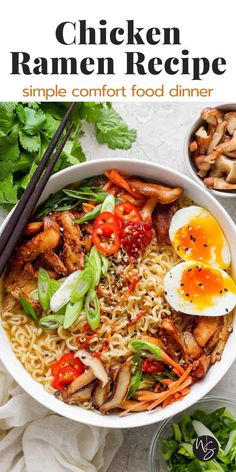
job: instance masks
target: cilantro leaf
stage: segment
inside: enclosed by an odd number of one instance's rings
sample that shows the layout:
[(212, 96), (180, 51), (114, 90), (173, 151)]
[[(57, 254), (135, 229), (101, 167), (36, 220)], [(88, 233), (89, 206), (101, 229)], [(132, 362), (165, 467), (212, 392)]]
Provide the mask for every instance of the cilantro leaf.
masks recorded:
[(3, 205), (5, 204), (10, 205), (8, 204), (13, 205), (17, 203), (17, 188), (14, 184), (13, 181), (13, 177), (14, 176), (10, 175), (4, 179), (0, 180), (0, 204)]
[(22, 129), (26, 133), (30, 135), (33, 135), (37, 133), (41, 130), (42, 130), (44, 125), (46, 121), (46, 117), (43, 111), (41, 110), (34, 110), (33, 108), (25, 107), (24, 108), (24, 116), (22, 116), (24, 125)]
[[(47, 148), (70, 104), (61, 102), (25, 103), (5, 103), (0, 103), (0, 206), (9, 209), (14, 205), (28, 184)], [(79, 138), (84, 133), (83, 128), (84, 122), (94, 124), (98, 142), (107, 144), (110, 149), (129, 149), (137, 136), (135, 130), (130, 130), (119, 114), (113, 108), (111, 104), (100, 102), (78, 102), (72, 114), (71, 120), (75, 125), (71, 134), (55, 167), (54, 172), (85, 161), (85, 156)]]
[(34, 136), (30, 136), (26, 134), (23, 130), (20, 130), (19, 133), (19, 140), (22, 147), (27, 151), (31, 153), (33, 153), (39, 151), (41, 142), (39, 134)]
[(12, 102), (12, 103), (11, 103), (4, 102), (0, 103), (0, 137), (3, 137), (7, 135), (12, 129), (16, 121), (16, 117), (14, 113), (14, 110), (16, 106), (16, 104)]
[(5, 137), (1, 138), (0, 139), (0, 159), (1, 161), (5, 161), (5, 166), (9, 160), (13, 161), (17, 160), (20, 156), (20, 152), (18, 142), (18, 135), (14, 131), (9, 135)]
[(130, 149), (133, 143), (136, 139), (136, 130), (128, 128), (127, 124), (123, 121), (122, 117), (112, 108), (107, 107), (102, 110), (100, 118), (96, 124), (96, 135), (97, 139), (100, 144), (107, 144), (110, 149)]
[(79, 140), (74, 141), (70, 140), (69, 139), (65, 145), (63, 152), (63, 155), (65, 155), (67, 163), (70, 165), (74, 165), (85, 161), (86, 159)]
[(6, 177), (6, 176), (10, 174), (14, 174), (16, 172), (24, 172), (28, 171), (30, 167), (32, 162), (30, 156), (26, 154), (22, 153), (20, 158), (16, 161), (8, 161), (7, 164), (3, 161), (0, 161), (0, 179), (2, 179)]

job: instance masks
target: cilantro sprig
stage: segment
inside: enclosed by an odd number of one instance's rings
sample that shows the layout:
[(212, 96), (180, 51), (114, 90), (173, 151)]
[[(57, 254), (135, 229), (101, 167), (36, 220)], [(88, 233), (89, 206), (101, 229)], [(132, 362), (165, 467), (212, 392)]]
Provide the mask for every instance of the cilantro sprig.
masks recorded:
[[(43, 155), (51, 139), (59, 125), (69, 105), (68, 103), (22, 103), (11, 102), (7, 103), (0, 103), (0, 206), (9, 209), (17, 202), (27, 185)], [(129, 128), (123, 119), (109, 103), (93, 102), (78, 103), (71, 119), (76, 125), (71, 137), (67, 142), (56, 166), (55, 172), (65, 168), (85, 161), (86, 157), (81, 144), (80, 137), (84, 133), (82, 125), (86, 122), (94, 125), (96, 138), (99, 143), (105, 144), (111, 149), (130, 149), (136, 138), (136, 131)]]

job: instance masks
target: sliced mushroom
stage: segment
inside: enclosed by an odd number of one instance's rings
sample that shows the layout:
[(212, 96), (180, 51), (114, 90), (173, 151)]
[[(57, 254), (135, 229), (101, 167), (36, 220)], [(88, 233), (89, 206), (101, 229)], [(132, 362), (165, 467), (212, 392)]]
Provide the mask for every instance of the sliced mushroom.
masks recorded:
[(106, 402), (100, 407), (100, 411), (103, 413), (109, 412), (108, 411), (118, 407), (125, 399), (129, 388), (130, 382), (130, 367), (128, 363), (124, 363), (120, 367), (114, 387), (114, 388), (111, 394), (108, 398)]
[(230, 172), (233, 165), (233, 161), (224, 155), (221, 155), (216, 161), (214, 167), (211, 171), (209, 175), (209, 177), (221, 177), (224, 175), (229, 173)]
[(88, 401), (90, 401), (91, 395), (94, 388), (94, 382), (92, 382), (92, 383), (79, 390), (72, 394), (63, 398), (63, 395), (62, 397), (65, 402), (71, 404), (79, 404)]
[(195, 338), (192, 334), (192, 333), (186, 331), (183, 335), (184, 335), (184, 342), (186, 351), (190, 359), (197, 359), (201, 356), (202, 352), (202, 350), (198, 344)]
[(234, 134), (233, 133), (236, 129), (236, 112), (232, 111), (234, 112), (229, 112), (224, 115), (224, 120), (228, 121), (227, 122), (227, 130), (230, 135)]
[(198, 147), (197, 143), (195, 140), (191, 142), (189, 146), (189, 150), (191, 154), (192, 153), (196, 151)]
[(109, 374), (113, 383), (115, 383), (120, 367), (120, 364), (116, 363), (118, 364), (113, 364), (109, 369)]
[(53, 269), (57, 272), (57, 274), (64, 276), (67, 274), (67, 269), (64, 264), (60, 258), (53, 250), (48, 250), (50, 251), (46, 251), (42, 254), (41, 255), (41, 259)]
[(152, 197), (156, 197), (158, 202), (165, 204), (171, 203), (178, 199), (183, 193), (183, 189), (178, 187), (172, 188), (165, 186), (159, 185), (154, 183), (142, 181), (137, 179), (130, 179), (129, 183), (133, 191), (135, 191), (141, 194), (150, 198)]
[(211, 361), (214, 365), (214, 363), (221, 360), (222, 354), (224, 350), (226, 342), (227, 342), (228, 338), (232, 331), (233, 313), (229, 313), (229, 314), (222, 317), (221, 318), (223, 325), (219, 333), (219, 339), (217, 344), (212, 354), (211, 355)]
[(233, 162), (232, 165), (231, 169), (227, 176), (226, 181), (227, 182), (231, 184), (236, 184), (236, 162)]
[(205, 162), (210, 162), (208, 163), (214, 164), (217, 158), (218, 158), (223, 154), (225, 154), (230, 151), (230, 152), (236, 150), (236, 132), (235, 130), (231, 139), (222, 143), (217, 146), (216, 147), (211, 153), (206, 156), (205, 157)]
[(214, 126), (217, 126), (217, 124), (223, 121), (224, 117), (224, 115), (223, 111), (217, 108), (212, 108), (208, 107), (201, 111), (201, 119)]
[(199, 155), (200, 154), (205, 154), (211, 142), (212, 138), (212, 136), (207, 134), (207, 133), (204, 127), (202, 126), (196, 131), (195, 136), (198, 146)]
[(202, 178), (206, 176), (211, 167), (211, 163), (205, 161), (205, 155), (200, 155), (198, 156), (193, 158), (195, 164), (198, 169), (199, 169), (198, 174)]
[(92, 369), (88, 369), (88, 370), (74, 380), (62, 394), (62, 397), (65, 402), (69, 396), (70, 396), (79, 390), (83, 388), (92, 382), (96, 378), (94, 374), (93, 373)]
[(217, 125), (216, 129), (212, 137), (212, 139), (207, 150), (207, 154), (209, 154), (213, 151), (216, 146), (222, 142), (224, 135), (227, 123), (225, 120)]
[(152, 197), (147, 199), (143, 207), (140, 211), (141, 214), (143, 219), (144, 220), (152, 217), (152, 214), (158, 202), (158, 198), (156, 197)]
[(225, 181), (224, 178), (210, 177), (204, 179), (204, 184), (209, 188), (215, 189), (218, 190), (236, 190), (236, 184), (232, 184)]
[(104, 404), (107, 399), (110, 392), (110, 383), (109, 383), (103, 387), (100, 382), (97, 382), (91, 393), (91, 400), (93, 405), (98, 409)]
[(84, 350), (80, 350), (76, 352), (75, 357), (78, 357), (84, 365), (91, 368), (95, 377), (101, 381), (104, 388), (109, 382), (109, 377), (103, 364), (100, 359), (97, 358), (92, 356), (88, 351)]

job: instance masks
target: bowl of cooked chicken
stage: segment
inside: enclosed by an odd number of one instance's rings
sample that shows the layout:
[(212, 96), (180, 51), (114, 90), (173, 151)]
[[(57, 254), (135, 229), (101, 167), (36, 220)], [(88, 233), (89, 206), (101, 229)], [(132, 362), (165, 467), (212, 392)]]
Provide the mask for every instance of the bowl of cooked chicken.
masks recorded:
[(25, 391), (39, 402), (56, 413), (76, 421), (97, 426), (116, 428), (139, 427), (164, 420), (189, 407), (208, 393), (230, 368), (236, 356), (235, 344), (236, 268), (235, 238), (236, 228), (226, 211), (206, 189), (177, 171), (149, 162), (130, 159), (108, 159), (84, 163), (64, 170), (51, 177), (38, 205), (26, 227), (8, 264), (1, 282), (0, 358), (12, 376)]
[(214, 107), (208, 107), (203, 109), (198, 120), (193, 124), (187, 134), (184, 146), (184, 151), (185, 161), (189, 171), (194, 179), (199, 183), (207, 188), (217, 197), (227, 197), (234, 198), (236, 195), (236, 104), (225, 104)]

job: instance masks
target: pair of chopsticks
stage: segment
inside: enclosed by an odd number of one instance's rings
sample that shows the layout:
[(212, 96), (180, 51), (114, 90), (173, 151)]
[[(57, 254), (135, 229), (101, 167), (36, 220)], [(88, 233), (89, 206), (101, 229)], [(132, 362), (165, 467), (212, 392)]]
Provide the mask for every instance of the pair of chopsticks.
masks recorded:
[[(1, 277), (18, 241), (26, 225), (29, 220), (38, 201), (58, 160), (68, 138), (73, 128), (74, 124), (70, 124), (63, 138), (56, 149), (56, 147), (68, 123), (72, 113), (77, 103), (72, 103), (66, 113), (52, 139), (46, 151), (30, 181), (22, 196), (14, 210), (1, 235), (0, 240), (0, 275)], [(49, 160), (52, 155), (55, 149), (55, 152), (51, 160)]]

